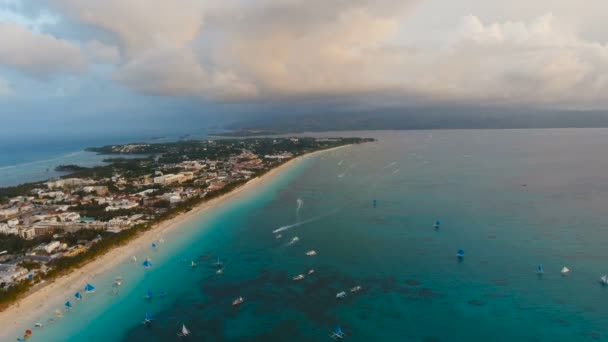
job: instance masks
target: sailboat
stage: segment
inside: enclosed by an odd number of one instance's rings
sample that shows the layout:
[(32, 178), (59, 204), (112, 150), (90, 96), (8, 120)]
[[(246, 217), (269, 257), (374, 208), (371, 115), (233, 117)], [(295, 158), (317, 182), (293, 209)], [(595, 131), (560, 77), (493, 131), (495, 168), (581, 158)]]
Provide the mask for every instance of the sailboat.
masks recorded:
[(153, 298), (153, 293), (152, 291), (148, 289), (146, 292), (145, 296), (144, 294), (144, 299), (145, 299), (149, 300)]
[(150, 268), (152, 265), (151, 261), (148, 259), (146, 259), (142, 264), (143, 267), (146, 268)]
[(76, 292), (74, 295), (74, 297), (78, 300), (82, 299), (82, 297), (80, 293), (81, 292)]
[(222, 268), (223, 264), (220, 260), (219, 256), (218, 258), (217, 256), (217, 260), (214, 264), (214, 266), (218, 268)]
[(608, 275), (603, 275), (600, 279), (600, 283), (603, 285), (608, 285)]
[(147, 325), (151, 324), (151, 323), (153, 319), (147, 312), (145, 315), (145, 317), (142, 323), (142, 324)]
[(542, 265), (538, 265), (537, 268), (537, 273), (538, 275), (542, 275), (544, 273), (544, 269)]
[(178, 332), (177, 335), (179, 337), (185, 337), (190, 335), (190, 331), (188, 330), (184, 324), (183, 323), (181, 330), (181, 332)]
[(333, 340), (343, 339), (345, 335), (340, 326), (338, 324), (333, 330), (330, 335), (330, 338), (335, 339)]
[(194, 268), (195, 266), (196, 268), (196, 263), (192, 260), (190, 264), (190, 267)]
[(463, 249), (459, 249), (456, 254), (458, 258), (459, 259), (463, 259), (464, 257), (464, 251)]
[(95, 287), (89, 283), (87, 283), (85, 287), (85, 289), (84, 287), (86, 293), (91, 293), (95, 291)]
[(570, 269), (565, 266), (564, 266), (561, 271), (561, 274), (564, 276), (568, 275), (570, 273)]

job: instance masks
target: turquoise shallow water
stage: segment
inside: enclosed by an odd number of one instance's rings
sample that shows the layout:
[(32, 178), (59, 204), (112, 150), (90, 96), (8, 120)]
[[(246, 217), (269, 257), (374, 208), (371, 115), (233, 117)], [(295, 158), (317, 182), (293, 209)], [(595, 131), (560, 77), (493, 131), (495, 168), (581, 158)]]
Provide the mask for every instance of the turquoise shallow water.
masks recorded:
[[(569, 130), (359, 132), (353, 135), (378, 137), (378, 143), (355, 146), (303, 160), (269, 182), (248, 192), (211, 213), (205, 213), (181, 229), (169, 234), (157, 252), (147, 251), (137, 254), (140, 259), (151, 256), (154, 266), (145, 272), (138, 264), (124, 263), (115, 271), (92, 280), (99, 290), (82, 301), (61, 321), (34, 334), (38, 341), (172, 341), (183, 322), (193, 331), (192, 340), (219, 341), (326, 341), (331, 328), (339, 322), (351, 341), (589, 341), (606, 339), (608, 290), (597, 283), (600, 276), (607, 271), (605, 247), (608, 235), (603, 217), (608, 200), (608, 130)], [(107, 296), (113, 276), (123, 275), (126, 281), (118, 297)], [(360, 284), (364, 290), (337, 301), (335, 293)], [(168, 296), (147, 301), (142, 298), (147, 289), (168, 291)], [(218, 255), (225, 264), (224, 274), (217, 276), (212, 265)], [(311, 268), (317, 272), (298, 283), (290, 278)], [(282, 232), (282, 239), (275, 239), (272, 230), (297, 223), (302, 223)], [(245, 304), (236, 310), (229, 304), (238, 295), (246, 298)], [(156, 319), (150, 328), (140, 324), (147, 311)], [(543, 265), (546, 273), (540, 278), (534, 273), (538, 263)], [(565, 278), (558, 273), (564, 264), (573, 271)], [(464, 261), (457, 261), (456, 250), (465, 249)], [(308, 249), (316, 249), (318, 256), (304, 256)], [(199, 261), (195, 269), (185, 265), (192, 259)], [(436, 218), (443, 222), (438, 230), (432, 228)], [(287, 243), (296, 235), (300, 240), (291, 246)]]

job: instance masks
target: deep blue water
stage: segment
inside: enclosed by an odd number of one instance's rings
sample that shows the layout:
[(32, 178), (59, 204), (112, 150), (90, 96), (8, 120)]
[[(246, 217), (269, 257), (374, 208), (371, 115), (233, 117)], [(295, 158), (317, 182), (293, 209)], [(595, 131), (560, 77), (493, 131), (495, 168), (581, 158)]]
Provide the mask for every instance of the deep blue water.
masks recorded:
[[(220, 341), (323, 341), (336, 323), (341, 325), (349, 341), (589, 341), (606, 339), (608, 323), (608, 290), (597, 283), (600, 276), (607, 272), (605, 209), (608, 204), (608, 130), (563, 130), (529, 130), (361, 132), (344, 135), (375, 136), (380, 141), (347, 148), (302, 160), (280, 175), (163, 237), (166, 241), (159, 250), (132, 251), (141, 259), (149, 255), (155, 265), (145, 272), (138, 264), (125, 263), (115, 270), (93, 280), (100, 290), (79, 303), (63, 320), (38, 333), (46, 341), (173, 341), (181, 324), (186, 324), (193, 333), (191, 340)], [(126, 281), (118, 297), (106, 296), (112, 277), (123, 275)], [(142, 298), (147, 289), (168, 291), (169, 296), (148, 301)], [(336, 293), (361, 284), (363, 290), (338, 301)], [(290, 278), (313, 267), (316, 273), (297, 283)], [(212, 265), (217, 256), (227, 264), (219, 277)], [(156, 318), (150, 328), (140, 324), (146, 311)], [(300, 222), (277, 239), (271, 231)], [(236, 310), (229, 303), (240, 295), (247, 301)], [(545, 273), (541, 278), (534, 272), (538, 264), (544, 265)], [(572, 270), (568, 277), (558, 273), (564, 264)], [(456, 250), (465, 249), (464, 261), (456, 259)], [(199, 261), (196, 269), (186, 266), (191, 259)], [(308, 249), (316, 249), (318, 256), (305, 256)], [(439, 230), (432, 227), (436, 218), (442, 220)], [(288, 246), (294, 235), (301, 240)], [(72, 288), (58, 302), (70, 297)]]

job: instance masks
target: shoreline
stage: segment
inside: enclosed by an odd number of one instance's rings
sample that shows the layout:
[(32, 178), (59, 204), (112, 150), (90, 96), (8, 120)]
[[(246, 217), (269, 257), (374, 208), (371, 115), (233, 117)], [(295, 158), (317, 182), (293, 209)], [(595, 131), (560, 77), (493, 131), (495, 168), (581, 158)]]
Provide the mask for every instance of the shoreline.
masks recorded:
[(127, 258), (148, 246), (153, 241), (165, 234), (182, 226), (201, 214), (222, 204), (248, 190), (262, 184), (299, 161), (323, 153), (333, 151), (349, 146), (350, 144), (312, 152), (298, 156), (270, 170), (263, 175), (249, 180), (244, 184), (221, 196), (201, 203), (191, 210), (159, 223), (124, 245), (116, 247), (67, 274), (57, 278), (52, 282), (37, 289), (12, 304), (0, 313), (0, 336), (0, 340), (4, 340), (19, 333), (16, 329), (21, 327), (25, 321), (32, 327), (36, 318), (51, 311), (57, 305), (56, 301), (49, 301), (49, 298), (63, 298), (63, 294), (68, 293), (81, 287), (80, 285), (110, 271), (123, 262)]

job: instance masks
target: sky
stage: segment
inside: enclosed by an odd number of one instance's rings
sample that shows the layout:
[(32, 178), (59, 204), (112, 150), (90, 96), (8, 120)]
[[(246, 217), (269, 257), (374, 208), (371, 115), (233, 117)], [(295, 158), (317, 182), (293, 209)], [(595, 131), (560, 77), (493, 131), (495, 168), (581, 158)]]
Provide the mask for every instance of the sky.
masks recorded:
[(115, 130), (153, 122), (162, 127), (189, 125), (208, 127), (225, 120), (267, 111), (317, 109), (325, 105), (340, 109), (378, 106), (389, 101), (393, 106), (430, 105), (449, 103), (568, 109), (607, 109), (608, 97), (608, 0), (591, 0), (279, 0), (0, 0), (0, 134), (40, 133), (51, 129)]

